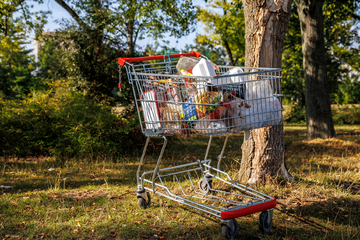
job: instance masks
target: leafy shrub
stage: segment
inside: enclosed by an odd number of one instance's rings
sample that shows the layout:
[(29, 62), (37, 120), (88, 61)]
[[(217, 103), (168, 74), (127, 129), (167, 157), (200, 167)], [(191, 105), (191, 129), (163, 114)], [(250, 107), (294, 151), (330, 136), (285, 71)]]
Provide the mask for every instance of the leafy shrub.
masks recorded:
[(74, 90), (71, 83), (62, 81), (57, 81), (51, 85), (50, 90), (36, 93), (21, 101), (6, 101), (0, 100), (0, 155), (26, 156), (31, 155), (49, 154), (63, 161), (72, 158), (85, 158), (91, 160), (97, 158), (109, 158), (114, 159), (121, 154), (129, 153), (136, 145), (144, 139), (139, 129), (139, 124), (138, 119), (134, 112), (128, 110), (121, 115), (116, 115), (111, 113), (111, 107), (104, 104), (100, 104), (90, 99), (78, 91)]
[(295, 105), (295, 106), (291, 108), (290, 112), (284, 116), (284, 121), (288, 123), (306, 123), (306, 112), (305, 108), (300, 106), (301, 105)]
[(355, 105), (350, 106), (352, 107), (348, 107), (348, 106), (335, 109), (332, 110), (334, 124), (336, 125), (351, 124), (360, 124), (360, 108), (355, 106)]
[[(354, 105), (349, 106), (332, 107), (332, 114), (334, 125), (355, 124), (360, 124), (360, 108)], [(306, 109), (296, 105), (292, 107), (289, 113), (284, 116), (284, 121), (288, 123), (306, 123)]]

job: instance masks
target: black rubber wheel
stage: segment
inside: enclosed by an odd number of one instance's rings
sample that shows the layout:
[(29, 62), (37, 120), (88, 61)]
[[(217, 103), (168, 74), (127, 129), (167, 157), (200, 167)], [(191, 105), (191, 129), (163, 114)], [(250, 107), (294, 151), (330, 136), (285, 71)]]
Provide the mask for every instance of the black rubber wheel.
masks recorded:
[[(206, 178), (201, 178), (199, 181), (199, 187), (200, 191), (206, 194), (208, 194), (210, 190), (212, 187), (212, 181), (209, 181), (207, 185), (207, 181)], [(210, 185), (210, 189), (209, 187)]]
[(271, 229), (273, 223), (271, 218), (270, 223), (269, 225), (268, 222), (269, 215), (268, 211), (264, 211), (260, 214), (258, 222), (259, 228), (260, 231), (264, 233), (269, 233)]
[(138, 203), (140, 208), (142, 209), (146, 209), (147, 206), (146, 201), (144, 198), (140, 197), (138, 197)]
[(148, 205), (149, 206), (151, 204), (151, 200), (150, 193), (148, 192), (146, 192), (148, 198), (148, 202), (146, 202), (146, 200), (142, 197), (138, 197), (138, 203), (140, 208), (142, 209), (146, 209)]
[(148, 202), (146, 203), (148, 207), (151, 203), (151, 197), (149, 192), (146, 192), (148, 198)]
[(227, 239), (231, 239), (231, 238), (236, 236), (238, 234), (239, 226), (236, 220), (235, 219), (231, 219), (229, 223), (230, 227), (227, 225), (223, 224), (222, 227), (222, 234), (223, 238)]

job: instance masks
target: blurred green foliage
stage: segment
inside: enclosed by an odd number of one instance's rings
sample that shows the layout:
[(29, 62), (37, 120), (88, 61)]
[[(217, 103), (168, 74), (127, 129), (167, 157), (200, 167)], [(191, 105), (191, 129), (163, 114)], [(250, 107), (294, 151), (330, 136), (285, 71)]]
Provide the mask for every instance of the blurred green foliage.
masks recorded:
[[(327, 72), (329, 84), (330, 96), (332, 104), (347, 104), (360, 102), (360, 86), (359, 82), (360, 74), (360, 39), (359, 35), (360, 27), (359, 22), (360, 18), (354, 14), (360, 10), (360, 2), (356, 0), (339, 1), (333, 0), (325, 0), (323, 7), (324, 33), (326, 53)], [(291, 104), (296, 103), (301, 106), (305, 106), (305, 88), (303, 66), (302, 44), (300, 24), (296, 8), (296, 3), (292, 3), (292, 13), (285, 40), (282, 61), (283, 64), (282, 68), (284, 104)]]
[[(29, 1), (7, 1), (0, 2), (1, 25), (0, 33), (0, 156), (52, 155), (62, 161), (74, 158), (92, 159), (103, 158), (114, 158), (120, 154), (131, 152), (136, 146), (142, 146), (143, 136), (139, 129), (138, 117), (134, 111), (127, 110), (121, 115), (112, 114), (110, 105), (120, 104), (127, 105), (132, 102), (133, 96), (125, 69), (121, 71), (123, 87), (121, 94), (117, 88), (119, 76), (117, 58), (160, 54), (179, 51), (170, 46), (168, 41), (163, 40), (166, 34), (179, 38), (194, 31), (196, 19), (195, 8), (192, 1), (184, 0), (149, 1), (145, 0), (79, 1), (56, 1), (67, 3), (69, 8), (75, 11), (72, 19), (62, 20), (60, 29), (53, 32), (42, 32), (48, 12), (33, 12)], [(332, 103), (349, 104), (360, 102), (360, 89), (359, 74), (360, 70), (359, 29), (358, 19), (352, 14), (359, 11), (359, 1), (351, 0), (342, 1), (326, 0), (324, 6), (324, 29), (327, 52), (326, 58)], [(181, 52), (197, 50), (216, 63), (239, 65), (243, 64), (245, 47), (244, 32), (245, 24), (241, 1), (225, 1), (213, 0), (208, 2), (211, 9), (198, 9), (198, 20), (206, 26), (206, 34), (199, 34), (194, 43), (186, 46)], [(305, 122), (304, 98), (305, 94), (303, 75), (300, 25), (296, 12), (296, 5), (293, 3), (291, 20), (287, 32), (283, 57), (283, 91), (285, 104), (297, 104), (286, 118), (286, 122)], [(333, 110), (335, 124), (359, 123), (359, 109), (355, 107)], [(38, 63), (26, 47), (30, 42), (28, 37), (31, 31), (35, 34), (38, 45)], [(149, 45), (144, 48), (137, 45), (138, 41), (150, 37), (157, 40), (153, 46)], [(38, 4), (43, 4), (44, 0), (35, 0)]]
[(183, 52), (189, 52), (196, 51), (203, 54), (205, 56), (210, 60), (217, 64), (221, 65), (225, 65), (228, 63), (226, 57), (226, 52), (223, 47), (219, 46), (215, 44), (215, 46), (210, 40), (209, 42), (200, 40), (198, 36), (195, 40), (194, 44), (187, 44), (185, 45), (185, 49), (183, 49)]
[(205, 25), (205, 34), (198, 34), (196, 40), (197, 46), (221, 46), (227, 54), (227, 60), (229, 61), (229, 65), (244, 65), (245, 61), (245, 41), (244, 37), (245, 33), (245, 20), (243, 10), (242, 1), (236, 0), (222, 0), (224, 1), (216, 0), (208, 0), (206, 8), (198, 7), (198, 20)]
[(294, 105), (288, 113), (284, 115), (284, 121), (288, 123), (306, 123), (306, 113), (305, 108), (298, 104), (296, 105)]
[(115, 159), (117, 156), (129, 153), (139, 144), (143, 141), (143, 136), (139, 130), (139, 122), (138, 118), (133, 111), (127, 110), (120, 115), (112, 114), (111, 107), (96, 102), (76, 89), (74, 82), (68, 81), (55, 81), (49, 85), (49, 90), (39, 91), (22, 100), (0, 100), (0, 155), (9, 156), (50, 155), (63, 162), (71, 158), (92, 160), (100, 158), (105, 159)]
[(345, 107), (333, 109), (332, 111), (334, 124), (338, 125), (353, 124), (360, 124), (360, 107), (358, 107), (354, 105), (350, 105)]
[[(355, 124), (358, 125), (360, 124), (360, 107), (357, 105), (338, 105), (334, 106), (333, 104), (332, 109), (332, 116), (334, 124), (335, 125)], [(284, 121), (288, 123), (302, 123), (302, 124), (306, 123), (306, 113), (305, 108), (299, 105), (294, 105), (288, 113), (284, 115)]]
[[(1, 41), (0, 42), (0, 97), (8, 99), (17, 99), (25, 97), (30, 91), (35, 91), (40, 84), (41, 86), (41, 79), (37, 78), (34, 74), (37, 64), (35, 60), (35, 56), (32, 54), (32, 50), (27, 49), (27, 45), (31, 43), (28, 37), (29, 31), (28, 26), (24, 23), (25, 19), (21, 17), (6, 19), (6, 25), (2, 30), (5, 32), (0, 32)], [(43, 18), (39, 17), (40, 21)]]

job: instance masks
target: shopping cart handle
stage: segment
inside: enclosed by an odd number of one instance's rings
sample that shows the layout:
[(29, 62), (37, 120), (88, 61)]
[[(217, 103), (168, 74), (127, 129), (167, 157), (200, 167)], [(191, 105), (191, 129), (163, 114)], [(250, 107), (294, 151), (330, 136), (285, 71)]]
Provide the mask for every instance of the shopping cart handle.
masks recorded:
[(258, 204), (253, 205), (249, 206), (243, 208), (230, 211), (226, 211), (226, 210), (221, 212), (221, 218), (224, 219), (231, 219), (254, 213), (263, 211), (269, 209), (274, 208), (276, 205), (276, 198), (272, 199), (272, 200)]
[(168, 58), (180, 58), (180, 56), (190, 57), (192, 57), (190, 56), (199, 58), (201, 55), (201, 54), (195, 51), (196, 52), (187, 53), (175, 54), (167, 55), (151, 56), (145, 57), (127, 58), (118, 58), (118, 63), (122, 66), (126, 65), (125, 64), (125, 63), (138, 62), (143, 61), (158, 60)]

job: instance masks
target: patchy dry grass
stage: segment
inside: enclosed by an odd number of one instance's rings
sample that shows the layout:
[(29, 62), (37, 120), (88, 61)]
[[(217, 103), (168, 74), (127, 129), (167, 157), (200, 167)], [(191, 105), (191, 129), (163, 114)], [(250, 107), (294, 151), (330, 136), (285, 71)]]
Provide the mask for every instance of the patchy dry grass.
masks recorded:
[[(135, 193), (136, 185), (135, 176), (139, 158), (119, 157), (117, 164), (109, 161), (88, 163), (69, 162), (64, 166), (60, 166), (50, 158), (6, 159), (0, 160), (0, 185), (14, 187), (9, 189), (2, 188), (0, 198), (0, 237), (7, 239), (37, 239), (46, 238), (69, 239), (221, 239), (221, 230), (219, 219), (159, 197), (152, 195), (152, 205), (144, 210), (139, 209)], [(258, 213), (237, 219), (241, 228), (236, 239), (360, 239), (360, 141), (359, 126), (341, 126), (336, 128), (338, 134), (335, 139), (306, 141), (305, 125), (285, 125), (286, 158), (287, 166), (296, 181), (292, 183), (277, 183), (269, 182), (263, 186), (254, 186), (259, 190), (278, 198), (278, 204), (274, 212), (274, 225), (269, 235), (261, 234), (257, 226)], [(162, 166), (175, 165), (204, 158), (208, 138), (204, 137), (194, 137), (171, 142), (165, 152)], [(235, 175), (241, 158), (242, 134), (230, 136), (222, 168)], [(156, 163), (159, 146), (155, 143), (155, 152), (145, 159), (144, 170), (152, 170)], [(210, 158), (214, 159), (220, 153), (223, 139), (214, 138), (210, 152)]]

